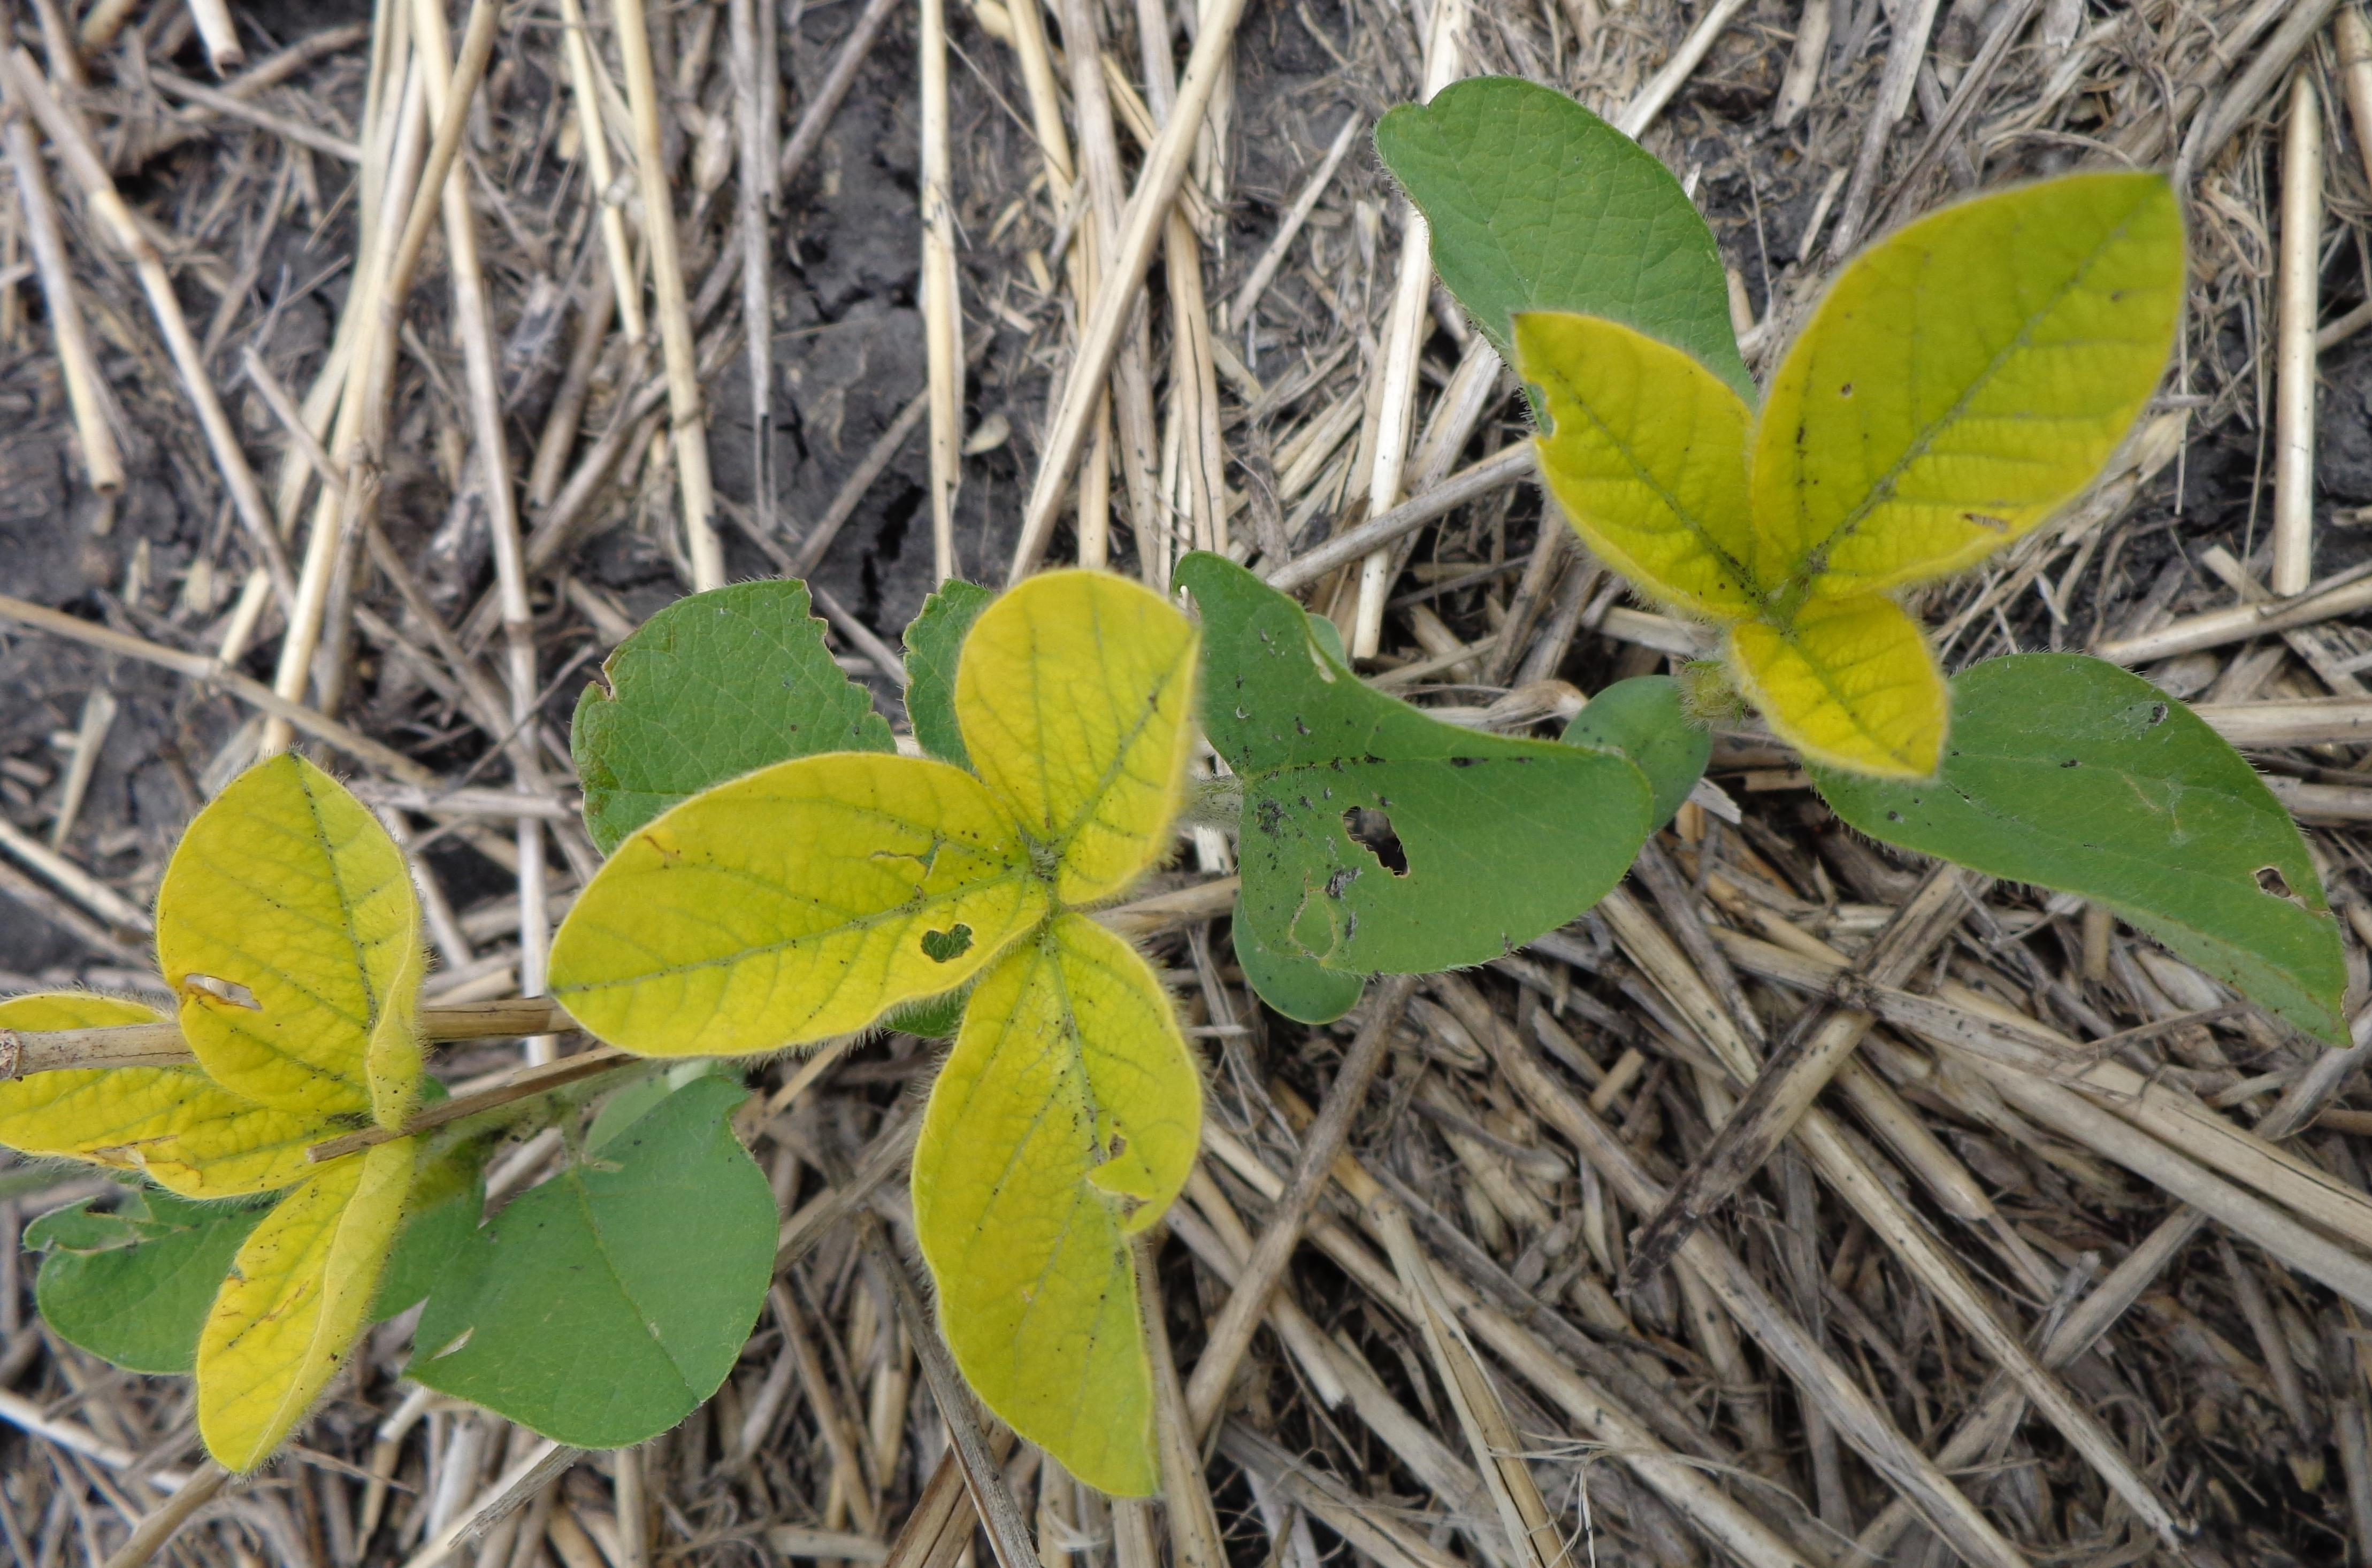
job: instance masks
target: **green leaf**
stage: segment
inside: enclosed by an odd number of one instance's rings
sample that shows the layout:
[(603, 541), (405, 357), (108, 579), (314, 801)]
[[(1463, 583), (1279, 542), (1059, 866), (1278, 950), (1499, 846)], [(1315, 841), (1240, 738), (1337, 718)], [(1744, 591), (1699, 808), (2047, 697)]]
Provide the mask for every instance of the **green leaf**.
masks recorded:
[(55, 1251), (87, 1254), (131, 1247), (144, 1238), (145, 1231), (136, 1215), (142, 1213), (136, 1191), (121, 1210), (99, 1210), (91, 1206), (100, 1201), (100, 1195), (83, 1199), (36, 1217), (25, 1226), (21, 1240), (27, 1251)]
[(2299, 830), (2245, 760), (2191, 711), (2132, 673), (2087, 656), (2034, 653), (1974, 665), (1952, 680), (1952, 729), (1935, 779), (1898, 783), (1809, 766), (1815, 784), (1842, 819), (1870, 836), (2001, 877), (2076, 894), (2100, 903), (2193, 965), (2327, 1043), (2347, 1043), (2342, 1000), (2346, 980), (2341, 940)]
[(1363, 976), (1328, 968), (1300, 953), (1288, 938), (1273, 942), (1263, 938), (1255, 922), (1239, 911), (1231, 926), (1234, 949), (1248, 983), (1268, 1006), (1290, 1019), (1312, 1025), (1330, 1023), (1348, 1013), (1364, 993), (1366, 981)]
[(971, 764), (955, 712), (955, 683), (961, 645), (973, 622), (995, 597), (994, 590), (951, 577), (927, 598), (922, 610), (903, 633), (908, 684), (904, 703), (915, 739), (924, 754), (968, 769)]
[[(1198, 552), (1182, 561), (1176, 575), (1200, 606), (1206, 635), (1205, 730), (1243, 784), (1238, 926), (1249, 922), (1258, 947), (1353, 974), (1428, 972), (1489, 959), (1579, 915), (1623, 876), (1651, 827), (1652, 792), (1645, 773), (1616, 752), (1484, 734), (1448, 725), (1362, 683), (1314, 637), (1300, 606), (1222, 557)], [(1387, 827), (1405, 861), (1395, 865), (1350, 832), (1351, 814), (1374, 842)]]
[(1645, 773), (1652, 788), (1654, 831), (1669, 822), (1703, 774), (1713, 751), (1710, 729), (1688, 717), (1680, 682), (1669, 676), (1643, 676), (1618, 682), (1600, 691), (1569, 724), (1562, 738), (1567, 743), (1621, 750)]
[(432, 1291), (417, 1330), (409, 1375), (428, 1387), (474, 1401), (555, 1440), (584, 1447), (625, 1446), (672, 1427), (715, 1391), (731, 1369), (754, 1324), (772, 1278), (778, 1217), (769, 1185), (727, 1123), (748, 1091), (727, 1077), (701, 1076), (640, 1119), (604, 1149), (600, 1161), (576, 1165), (516, 1200), (462, 1247)]
[(702, 1076), (729, 1074), (738, 1077), (738, 1071), (721, 1058), (699, 1058), (649, 1069), (604, 1098), (584, 1136), (584, 1152), (588, 1156), (599, 1156), (607, 1145), (687, 1084)]
[(415, 1179), (405, 1219), (368, 1312), (372, 1322), (386, 1321), (422, 1301), (461, 1248), (471, 1239), (483, 1216), (484, 1198), (481, 1164), (471, 1151), (456, 1153), (422, 1170)]
[(93, 1214), (86, 1202), (44, 1216), (26, 1229), (27, 1248), (48, 1250), (36, 1283), (36, 1303), (48, 1326), (68, 1342), (125, 1370), (163, 1375), (190, 1373), (194, 1365), (201, 1328), (241, 1245), (267, 1208), (224, 1202), (195, 1202), (152, 1190), (131, 1194), (112, 1214)]
[(584, 786), (587, 826), (605, 855), (638, 828), (693, 794), (772, 763), (825, 751), (895, 749), (891, 732), (865, 692), (840, 669), (824, 643), (824, 623), (811, 615), (808, 589), (798, 581), (767, 580), (735, 585), (682, 598), (656, 614), (609, 656), (601, 680), (585, 688), (574, 714), (571, 749)]
[(1659, 160), (1589, 110), (1550, 88), (1510, 77), (1475, 77), (1448, 86), (1428, 103), (1401, 105), (1385, 115), (1376, 132), (1378, 153), (1429, 222), (1435, 269), (1506, 362), (1514, 364), (1512, 319), (1517, 312), (1545, 308), (1609, 318), (1692, 354), (1751, 403), (1756, 394), (1730, 325), (1727, 278), (1717, 243), (1679, 183)]

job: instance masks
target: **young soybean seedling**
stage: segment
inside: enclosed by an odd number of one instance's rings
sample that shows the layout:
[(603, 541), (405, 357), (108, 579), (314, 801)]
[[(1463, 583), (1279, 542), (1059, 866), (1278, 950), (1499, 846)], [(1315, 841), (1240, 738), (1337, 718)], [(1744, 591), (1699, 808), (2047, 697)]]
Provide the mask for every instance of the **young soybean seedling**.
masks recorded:
[[(1127, 1238), (1157, 1220), (1186, 1179), (1198, 1147), (1202, 1099), (1196, 1069), (1157, 976), (1134, 949), (1089, 916), (1169, 854), (1192, 732), (1196, 632), (1182, 615), (1148, 590), (1104, 574), (1063, 571), (1030, 579), (964, 621), (978, 596), (950, 593), (913, 633), (917, 734), (959, 741), (970, 764), (843, 749), (793, 758), (705, 789), (634, 829), (579, 899), (552, 947), (552, 990), (587, 1028), (625, 1050), (662, 1057), (745, 1054), (819, 1042), (888, 1023), (900, 1009), (969, 990), (953, 1051), (934, 1086), (913, 1163), (915, 1222), (957, 1364), (993, 1411), (1092, 1485), (1127, 1496), (1157, 1491), (1151, 1369), (1143, 1341)], [(950, 629), (961, 637), (951, 690), (943, 681)]]
[[(2168, 359), (2183, 288), (2183, 237), (2174, 192), (2153, 174), (2082, 174), (1986, 195), (1933, 214), (1878, 241), (1845, 267), (1755, 406), (1726, 332), (1713, 333), (1722, 284), (1701, 260), (1711, 233), (1634, 146), (1579, 106), (1530, 85), (1484, 78), (1387, 116), (1378, 145), (1430, 220), (1437, 270), (1532, 388), (1542, 478), (1582, 539), (1645, 595), (1715, 629), (1729, 676), (1805, 759), (1816, 787), (1848, 823), (1888, 842), (2094, 900), (2309, 1034), (2341, 1044), (2344, 966), (2335, 926), (2297, 829), (2243, 760), (2178, 703), (2128, 673), (2081, 655), (2022, 655), (1975, 666), (1948, 685), (1898, 592), (1969, 567), (2055, 518), (2095, 480), (2147, 402)], [(1576, 260), (1636, 248), (1643, 287), (1610, 306)]]
[[(307, 1148), (364, 1127), (400, 1129), (419, 1098), (422, 1074), (414, 1012), (424, 968), (416, 900), (402, 856), (366, 808), (307, 761), (285, 754), (251, 768), (195, 818), (170, 862), (157, 900), (158, 957), (197, 1066), (67, 1069), (0, 1084), (0, 1144), (144, 1175), (180, 1198), (209, 1202), (282, 1192), (238, 1241), (212, 1291), (188, 1286), (210, 1298), (192, 1346), (170, 1311), (147, 1326), (141, 1356), (170, 1363), (186, 1352), (196, 1376), (198, 1429), (210, 1455), (233, 1471), (259, 1466), (312, 1406), (362, 1330), (413, 1193), (418, 1141), (401, 1136), (316, 1166)], [(0, 1002), (0, 1028), (58, 1029), (161, 1021), (149, 1007), (81, 993), (46, 993)], [(225, 1250), (219, 1240), (198, 1255), (213, 1261)]]
[[(308, 761), (290, 754), (258, 764), (194, 819), (169, 866), (158, 902), (159, 958), (194, 1065), (66, 1068), (0, 1084), (0, 1141), (28, 1153), (77, 1158), (157, 1184), (127, 1192), (112, 1213), (71, 1205), (28, 1226), (26, 1245), (44, 1253), (36, 1298), (52, 1330), (127, 1370), (196, 1375), (199, 1431), (213, 1457), (235, 1470), (258, 1466), (306, 1414), (365, 1327), (424, 1301), (410, 1376), (575, 1446), (622, 1446), (673, 1426), (716, 1388), (739, 1354), (771, 1280), (779, 1216), (768, 1184), (727, 1124), (747, 1092), (726, 1079), (664, 1085), (596, 1123), (587, 1152), (482, 1225), (483, 1151), (503, 1125), (547, 1126), (582, 1109), (550, 1097), (490, 1108), (475, 1121), (422, 1071), (418, 995), (424, 967), (417, 907), (403, 857), (369, 811)], [(33, 1033), (162, 1024), (144, 1005), (74, 993), (0, 1001), (0, 1028)]]

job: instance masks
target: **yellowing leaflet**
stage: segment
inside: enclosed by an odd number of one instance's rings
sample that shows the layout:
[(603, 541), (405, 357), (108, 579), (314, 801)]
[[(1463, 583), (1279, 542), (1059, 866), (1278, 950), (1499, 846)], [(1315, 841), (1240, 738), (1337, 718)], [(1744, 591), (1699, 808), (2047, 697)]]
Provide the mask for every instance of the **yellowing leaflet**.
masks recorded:
[(279, 1109), (308, 1116), (354, 1115), (387, 1127), (400, 1126), (415, 1102), (422, 1063), (415, 1010), (424, 967), (417, 900), (402, 854), (366, 807), (303, 757), (288, 752), (259, 763), (232, 783), (192, 821), (167, 868), (157, 900), (157, 947), (161, 972), (179, 998), (181, 1028), (206, 1074), (227, 1090)]
[(865, 1028), (892, 1007), (961, 986), (1004, 946), (1044, 915), (1048, 899), (1017, 827), (976, 778), (945, 763), (870, 752), (841, 752), (785, 761), (692, 797), (631, 835), (581, 895), (554, 941), (552, 992), (588, 1030), (645, 1055), (738, 1054), (811, 1042)]
[(1184, 760), (1192, 734), (1196, 633), (1178, 610), (1152, 593), (1115, 593), (1109, 575), (1071, 571), (1040, 577), (985, 609), (964, 644), (957, 675), (956, 709), (966, 747), (981, 777), (1030, 839), (1058, 858), (1057, 896), (1069, 904), (1091, 902), (1122, 890), (1169, 853), (1169, 829), (1181, 801)]
[(1581, 536), (1647, 595), (1725, 627), (1733, 671), (1777, 732), (1814, 761), (1872, 775), (1918, 777), (1935, 771), (1948, 723), (1945, 686), (1915, 628), (1884, 593), (1968, 567), (2032, 530), (2079, 494), (2122, 442), (2157, 383), (2170, 348), (2184, 281), (2180, 209), (2167, 180), (2149, 173), (2079, 174), (1978, 198), (1928, 215), (1870, 247), (1844, 270), (1774, 375), (1758, 416), (1689, 356), (1613, 322), (1540, 312), (1517, 319), (1518, 369), (1540, 391), (1547, 426), (1536, 441), (1544, 479)]
[(954, 1052), (934, 1090), (913, 1167), (916, 1214), (959, 1365), (994, 1411), (1085, 1480), (1121, 1494), (1157, 1489), (1149, 1378), (1125, 1237), (1166, 1210), (1195, 1157), (1200, 1081), (1157, 977), (1131, 947), (1074, 910), (1117, 895), (1169, 853), (1191, 744), (1198, 633), (1162, 597), (1109, 574), (1070, 570), (1030, 578), (985, 608), (962, 640), (954, 679), (953, 714), (975, 773), (938, 761), (868, 752), (815, 754), (764, 769), (689, 798), (629, 836), (587, 888), (553, 941), (551, 987), (580, 1022), (611, 1043), (645, 1055), (737, 1054), (799, 1045), (875, 1026), (895, 1007), (972, 986)]
[(1137, 1295), (1126, 1237), (1161, 1215), (1191, 1170), (1199, 1140), (1198, 1074), (1157, 975), (1120, 937), (1077, 914), (1064, 914), (1006, 957), (981, 982), (928, 1108), (913, 1165), (916, 1231), (938, 1287), (944, 1330), (966, 1378), (1017, 1431), (1057, 1454), (1075, 1474), (1107, 1492), (1134, 1495), (1157, 1491), (1151, 1376), (1141, 1343)]
[(196, 1365), (199, 1430), (210, 1453), (227, 1469), (243, 1472), (262, 1463), (318, 1399), (364, 1327), (369, 1305), (401, 1225), (417, 1151), (413, 1139), (396, 1139), (331, 1163), (281, 1200), (248, 1237), (201, 1332)]

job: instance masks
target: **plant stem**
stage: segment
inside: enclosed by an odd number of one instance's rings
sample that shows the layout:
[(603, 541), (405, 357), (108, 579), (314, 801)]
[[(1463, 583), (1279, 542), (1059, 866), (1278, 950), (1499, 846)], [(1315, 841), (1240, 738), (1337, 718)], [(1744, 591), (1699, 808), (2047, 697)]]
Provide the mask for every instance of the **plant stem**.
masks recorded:
[[(190, 1064), (195, 1060), (177, 1023), (164, 1022), (70, 1030), (0, 1030), (0, 1082), (34, 1073), (73, 1069)], [(543, 998), (517, 998), (421, 1009), (421, 1037), (430, 1042), (534, 1036), (573, 1028), (576, 1025), (558, 1004)]]

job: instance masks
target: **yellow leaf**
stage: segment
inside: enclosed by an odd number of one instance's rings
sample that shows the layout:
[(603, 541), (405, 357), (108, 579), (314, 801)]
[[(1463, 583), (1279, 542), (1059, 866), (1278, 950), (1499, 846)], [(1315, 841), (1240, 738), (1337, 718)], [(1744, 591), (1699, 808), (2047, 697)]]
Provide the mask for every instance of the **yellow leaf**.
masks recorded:
[(402, 854), (367, 808), (303, 757), (288, 752), (261, 762), (236, 780), (192, 820), (167, 869), (157, 902), (157, 945), (163, 976), (180, 998), (180, 1023), (200, 1063), (223, 1088), (274, 1109), (318, 1117), (361, 1111), (386, 1127), (399, 1126), (415, 1103), (422, 1064), (416, 1004), (424, 964), (416, 895)]
[(0, 1143), (27, 1154), (70, 1157), (113, 1168), (144, 1172), (169, 1190), (192, 1198), (217, 1198), (279, 1190), (307, 1175), (306, 1146), (349, 1130), (254, 1104), (221, 1089), (194, 1069), (132, 1068), (44, 1072), (0, 1086)]
[(1199, 1076), (1157, 975), (1123, 940), (1082, 916), (1061, 914), (988, 972), (975, 990), (955, 1047), (933, 1090), (912, 1167), (917, 1233), (938, 1288), (944, 1330), (965, 1376), (996, 1414), (1092, 1485), (1117, 1495), (1144, 1495), (1157, 1489), (1152, 1389), (1126, 1237), (1157, 1220), (1184, 1181), (1197, 1153), (1201, 1109)]
[(2184, 285), (2183, 238), (2179, 204), (2166, 179), (2147, 172), (2075, 175), (1970, 201), (1924, 217), (1861, 253), (1837, 281), (1775, 376), (1764, 403), (1752, 465), (1755, 523), (1777, 561), (1765, 575), (1826, 593), (1865, 592), (1946, 575), (1972, 563), (2033, 528), (2090, 483), (2145, 404), (2167, 363)]
[(262, 1463), (316, 1401), (365, 1326), (368, 1307), (401, 1225), (416, 1156), (415, 1140), (398, 1138), (329, 1165), (279, 1202), (243, 1243), (201, 1332), (196, 1366), (199, 1432), (211, 1456), (229, 1469), (245, 1472)]
[(1785, 631), (1761, 621), (1743, 621), (1732, 629), (1732, 661), (1741, 690), (1760, 707), (1776, 733), (1815, 761), (1878, 776), (1926, 777), (1936, 771), (1948, 724), (1949, 695), (1918, 626), (1901, 608), (1882, 596), (1812, 599)]
[(863, 1029), (896, 1005), (958, 988), (1046, 912), (1046, 895), (1018, 830), (976, 778), (945, 763), (875, 753), (833, 753), (782, 762), (692, 797), (623, 842), (582, 894), (553, 941), (550, 989), (586, 1028), (612, 1044), (646, 1055), (735, 1054), (777, 1049)]
[(0, 1001), (0, 1028), (36, 1031), (66, 1030), (162, 1023), (164, 1015), (140, 1002), (80, 992), (54, 992), (24, 994)]
[(982, 779), (1041, 848), (1057, 858), (1056, 897), (1066, 905), (1087, 902), (1120, 892), (1169, 853), (1192, 731), (1197, 633), (1187, 618), (1157, 594), (1107, 572), (1060, 571), (1028, 579), (983, 610), (961, 646), (955, 707), (969, 754)]
[(1534, 441), (1542, 475), (1570, 523), (1596, 553), (1647, 596), (1727, 621), (1753, 613), (1758, 605), (1757, 550), (1748, 503), (1747, 437), (1750, 412), (1738, 395), (1691, 355), (1620, 324), (1603, 319), (1554, 312), (1527, 312), (1517, 317), (1515, 341), (1520, 375), (1540, 390), (1546, 428)]
[[(309, 1170), (305, 1147), (345, 1130), (257, 1105), (219, 1088), (197, 1070), (180, 1068), (120, 1068), (46, 1072), (0, 1083), (0, 1144), (29, 1155), (73, 1157), (108, 1167), (144, 1172), (171, 1191), (193, 1198), (217, 1198), (278, 1190), (301, 1179)], [(161, 1022), (161, 1015), (141, 1004), (81, 993), (42, 993), (0, 1001), (0, 1028), (67, 1029)]]

